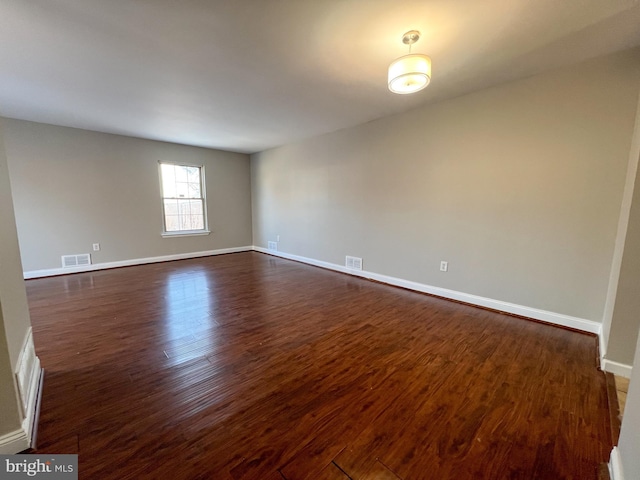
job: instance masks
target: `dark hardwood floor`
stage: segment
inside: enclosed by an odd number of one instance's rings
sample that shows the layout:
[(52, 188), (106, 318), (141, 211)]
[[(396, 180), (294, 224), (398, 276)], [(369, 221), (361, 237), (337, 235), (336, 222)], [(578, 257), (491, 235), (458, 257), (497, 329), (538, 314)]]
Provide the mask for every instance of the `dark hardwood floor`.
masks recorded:
[(605, 377), (596, 364), (596, 337), (468, 306), (252, 252), (27, 281), (27, 286), (37, 352), (46, 371), (37, 452), (79, 453), (81, 478), (92, 479), (405, 479), (596, 479), (599, 463), (607, 461), (612, 446)]

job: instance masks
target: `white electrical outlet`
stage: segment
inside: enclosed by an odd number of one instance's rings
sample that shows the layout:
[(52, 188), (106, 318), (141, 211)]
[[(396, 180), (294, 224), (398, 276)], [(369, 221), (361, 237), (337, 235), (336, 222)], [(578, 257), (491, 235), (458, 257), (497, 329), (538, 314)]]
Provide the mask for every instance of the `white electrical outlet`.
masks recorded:
[(278, 251), (276, 250), (278, 250), (277, 246), (277, 242), (272, 241), (268, 241), (268, 250)]
[(100, 251), (100, 244), (98, 243), (94, 243), (93, 246), (93, 251)]
[(448, 270), (448, 262), (446, 261), (441, 261), (440, 264), (440, 271), (445, 272), (449, 271)]

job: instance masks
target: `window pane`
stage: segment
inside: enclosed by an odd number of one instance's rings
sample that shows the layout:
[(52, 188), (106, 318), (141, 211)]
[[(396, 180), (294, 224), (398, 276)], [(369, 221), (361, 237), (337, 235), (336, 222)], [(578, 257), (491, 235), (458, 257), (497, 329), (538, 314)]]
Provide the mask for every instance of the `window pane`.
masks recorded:
[(200, 184), (198, 183), (189, 183), (188, 186), (188, 198), (199, 198), (201, 197), (200, 190)]
[(188, 176), (187, 171), (189, 167), (185, 166), (177, 165), (175, 167), (175, 178), (177, 182), (187, 182), (188, 180)]
[(202, 215), (203, 213), (203, 208), (202, 201), (200, 200), (191, 200), (191, 213), (195, 215)]
[(183, 182), (178, 182), (176, 185), (176, 197), (181, 198), (189, 198), (189, 195), (188, 184)]
[(195, 230), (200, 230), (204, 229), (204, 219), (203, 215), (193, 215), (191, 216), (192, 222), (192, 229)]
[(195, 183), (200, 184), (200, 168), (198, 167), (188, 167), (187, 169), (188, 181), (192, 183)]
[(175, 166), (170, 164), (161, 164), (161, 170), (163, 178), (165, 178), (170, 181), (175, 181)]
[(178, 205), (177, 200), (169, 200), (165, 199), (164, 202), (164, 209), (165, 215), (177, 215), (178, 213)]
[(190, 206), (190, 201), (188, 200), (177, 200), (179, 213), (181, 216), (190, 215), (191, 211)]
[(175, 184), (175, 166), (171, 165), (163, 164), (161, 166), (162, 188), (163, 189), (162, 196), (165, 197), (176, 197)]
[(168, 215), (166, 216), (165, 217), (165, 225), (166, 231), (178, 231), (180, 230), (180, 226), (179, 217), (176, 215)]

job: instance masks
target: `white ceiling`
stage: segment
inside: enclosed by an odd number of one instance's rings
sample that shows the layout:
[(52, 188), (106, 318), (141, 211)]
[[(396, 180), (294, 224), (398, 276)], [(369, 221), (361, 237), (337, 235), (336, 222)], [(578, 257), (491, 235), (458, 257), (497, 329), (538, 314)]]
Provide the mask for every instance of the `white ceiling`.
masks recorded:
[[(640, 5), (638, 0), (119, 0), (0, 0), (0, 115), (9, 117), (112, 133), (243, 152), (254, 152), (371, 120), (553, 68), (640, 44)], [(387, 64), (408, 51), (401, 41), (402, 33), (412, 29), (422, 31), (422, 38), (412, 49), (433, 57), (433, 80), (428, 88), (414, 95), (400, 96), (387, 91)]]

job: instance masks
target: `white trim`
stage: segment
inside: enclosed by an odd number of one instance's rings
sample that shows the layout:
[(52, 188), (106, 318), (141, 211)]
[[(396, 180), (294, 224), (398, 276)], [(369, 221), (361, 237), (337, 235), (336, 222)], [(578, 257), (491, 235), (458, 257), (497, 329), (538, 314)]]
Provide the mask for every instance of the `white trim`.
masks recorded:
[(631, 366), (605, 360), (606, 350), (610, 336), (623, 259), (625, 251), (630, 214), (633, 202), (633, 198), (636, 187), (636, 180), (640, 158), (640, 99), (639, 97), (636, 111), (636, 115), (626, 174), (622, 201), (618, 221), (616, 236), (603, 317), (602, 330), (600, 334), (600, 343), (601, 369), (606, 371), (629, 377), (631, 372)]
[(561, 326), (573, 328), (582, 331), (595, 334), (600, 334), (601, 324), (594, 321), (502, 301), (439, 287), (419, 283), (372, 272), (352, 270), (336, 264), (291, 254), (266, 249), (262, 247), (254, 246), (255, 251), (276, 256), (340, 272), (375, 280), (384, 283), (467, 303), (508, 313), (522, 316)]
[(607, 350), (604, 335), (604, 325), (601, 325), (601, 330), (598, 335), (599, 339), (599, 345), (600, 367), (601, 370), (607, 372), (626, 378), (631, 378), (632, 366), (627, 364), (620, 363), (606, 358)]
[(29, 327), (23, 348), (19, 357), (16, 369), (15, 376), (19, 398), (23, 416), (22, 427), (30, 447), (35, 424), (37, 411), (37, 403), (42, 372), (40, 361), (35, 352), (35, 348), (33, 339), (32, 328)]
[(632, 207), (635, 184), (640, 156), (640, 97), (638, 102), (631, 147), (630, 149), (622, 201), (619, 216), (613, 256), (608, 286), (604, 312), (603, 331), (608, 335), (613, 317), (619, 281), (625, 248), (631, 208)]
[(601, 326), (600, 330), (598, 334), (599, 344), (599, 352), (600, 366), (602, 370), (604, 370), (603, 365), (606, 354), (606, 345), (604, 335), (604, 325), (601, 325)]
[(30, 439), (23, 428), (11, 432), (0, 437), (0, 454), (6, 455), (7, 454), (15, 454), (30, 448)]
[(632, 366), (613, 361), (605, 358), (601, 360), (601, 369), (604, 371), (627, 378), (631, 378)]
[(619, 449), (614, 446), (611, 453), (609, 465), (609, 469), (611, 477), (611, 480), (624, 480), (624, 476), (621, 458)]
[(253, 246), (245, 246), (241, 247), (237, 247), (205, 251), (176, 254), (161, 256), (141, 258), (111, 262), (101, 263), (78, 267), (66, 268), (58, 268), (28, 271), (24, 272), (24, 279), (29, 279), (60, 275), (93, 271), (122, 267), (153, 263), (218, 255), (232, 253), (244, 252), (253, 250)]
[(188, 231), (184, 230), (182, 231), (162, 232), (161, 235), (164, 238), (187, 237), (194, 236), (205, 236), (211, 233), (209, 230), (190, 230)]
[(20, 406), (20, 412), (22, 417), (21, 428), (0, 437), (0, 454), (14, 454), (25, 450), (31, 447), (38, 407), (38, 398), (42, 372), (39, 359), (35, 353), (32, 330), (30, 326), (25, 337), (25, 341), (18, 360), (14, 377), (17, 402)]
[(29, 327), (17, 364), (15, 374), (23, 417), (29, 417), (35, 405), (41, 369), (39, 359), (36, 355), (32, 331), (32, 327)]

